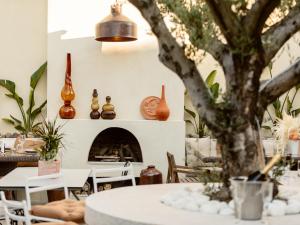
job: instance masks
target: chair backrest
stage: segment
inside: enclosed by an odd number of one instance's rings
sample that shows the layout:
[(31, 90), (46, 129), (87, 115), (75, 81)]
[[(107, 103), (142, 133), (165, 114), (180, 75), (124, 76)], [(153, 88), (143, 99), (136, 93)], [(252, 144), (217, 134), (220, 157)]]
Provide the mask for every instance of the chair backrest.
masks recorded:
[(175, 160), (174, 155), (168, 152), (167, 151), (168, 167), (168, 172), (167, 179), (167, 183), (179, 183), (179, 179), (178, 174), (176, 170), (177, 165), (176, 164)]
[(63, 181), (63, 176), (60, 174), (53, 174), (49, 175), (32, 177), (29, 177), (26, 181), (25, 188), (27, 205), (29, 210), (31, 209), (31, 194), (39, 192), (44, 191), (54, 190), (63, 188), (64, 190), (64, 194), (66, 199), (69, 198), (68, 190), (66, 186)]
[[(135, 186), (136, 185), (133, 168), (132, 164), (131, 163), (127, 166), (126, 166), (111, 168), (99, 169), (93, 168), (92, 171), (93, 183), (94, 187), (94, 191), (95, 193), (99, 191), (98, 190), (97, 186), (99, 183), (114, 182), (118, 181), (131, 180), (133, 186)], [(98, 175), (105, 174), (105, 175), (113, 173), (118, 173), (116, 172), (120, 172), (122, 174), (116, 176), (113, 174), (112, 176), (106, 177), (97, 177)]]
[[(0, 192), (1, 199), (2, 201), (5, 214), (6, 224), (10, 224), (10, 220), (12, 220), (25, 223), (25, 225), (31, 225), (31, 221), (27, 205), (25, 201), (20, 202), (14, 201), (8, 201), (5, 196), (4, 192)], [(14, 209), (23, 210), (24, 214), (25, 215), (19, 215), (12, 213), (13, 208)]]
[[(2, 201), (5, 214), (6, 224), (11, 224), (10, 220), (24, 223), (26, 225), (32, 225), (31, 221), (33, 220), (40, 221), (52, 222), (53, 223), (62, 224), (63, 221), (61, 220), (49, 218), (44, 217), (34, 216), (29, 213), (28, 207), (26, 201), (19, 202), (17, 201), (11, 201), (6, 199), (5, 194), (4, 192), (0, 192), (0, 196)], [(23, 213), (13, 213), (13, 210), (21, 211), (22, 209)]]

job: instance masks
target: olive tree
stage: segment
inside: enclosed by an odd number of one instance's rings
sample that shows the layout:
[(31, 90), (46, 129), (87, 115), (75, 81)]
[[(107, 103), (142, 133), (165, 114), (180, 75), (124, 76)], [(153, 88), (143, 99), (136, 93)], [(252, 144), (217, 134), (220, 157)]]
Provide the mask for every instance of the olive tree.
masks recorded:
[[(246, 175), (261, 168), (264, 164), (264, 155), (259, 136), (259, 128), (268, 105), (281, 95), (296, 85), (300, 83), (300, 60), (296, 62), (288, 68), (273, 78), (265, 82), (261, 82), (261, 76), (263, 71), (286, 42), (300, 30), (300, 0), (166, 0), (129, 0), (141, 13), (144, 18), (149, 24), (158, 41), (159, 47), (159, 59), (167, 67), (179, 76), (185, 85), (191, 97), (194, 106), (216, 138), (221, 147), (223, 163), (224, 179), (225, 188), (229, 186), (229, 176)], [(197, 52), (207, 52), (219, 63), (223, 70), (226, 81), (226, 89), (224, 99), (221, 103), (215, 103), (197, 68)], [(171, 23), (167, 23), (167, 19), (171, 20)]]

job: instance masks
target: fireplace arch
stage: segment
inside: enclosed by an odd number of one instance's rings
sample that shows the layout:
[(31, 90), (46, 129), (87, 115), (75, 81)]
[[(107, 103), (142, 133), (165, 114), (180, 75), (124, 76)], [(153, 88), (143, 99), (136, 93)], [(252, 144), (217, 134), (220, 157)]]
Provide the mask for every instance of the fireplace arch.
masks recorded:
[(123, 128), (117, 127), (110, 127), (100, 132), (95, 138), (90, 149), (88, 159), (89, 162), (124, 162), (128, 161), (133, 162), (143, 162), (142, 151), (139, 143), (136, 137), (129, 131)]

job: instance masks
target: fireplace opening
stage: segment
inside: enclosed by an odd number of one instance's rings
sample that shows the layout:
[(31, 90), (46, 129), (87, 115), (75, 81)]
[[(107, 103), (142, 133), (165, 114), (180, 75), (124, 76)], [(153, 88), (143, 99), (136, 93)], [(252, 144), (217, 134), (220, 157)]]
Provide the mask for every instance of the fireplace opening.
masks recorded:
[(88, 161), (93, 162), (124, 162), (128, 161), (133, 162), (143, 162), (142, 153), (140, 145), (138, 141), (134, 135), (126, 129), (116, 127), (112, 127), (104, 130), (97, 135), (92, 144), (89, 154)]

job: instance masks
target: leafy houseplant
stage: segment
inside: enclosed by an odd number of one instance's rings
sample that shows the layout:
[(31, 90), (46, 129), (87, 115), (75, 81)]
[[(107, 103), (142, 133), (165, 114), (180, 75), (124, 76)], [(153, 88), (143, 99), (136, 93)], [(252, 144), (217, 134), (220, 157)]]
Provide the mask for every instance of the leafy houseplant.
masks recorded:
[[(212, 143), (210, 137), (205, 137), (207, 134), (207, 128), (204, 122), (201, 118), (200, 115), (192, 110), (185, 107), (184, 110), (189, 116), (189, 118), (185, 120), (187, 124), (191, 124), (194, 129), (195, 135), (196, 138), (186, 138), (186, 158), (187, 162), (186, 162), (188, 166), (196, 167), (202, 164), (202, 160), (203, 156), (208, 154), (211, 155), (211, 149), (210, 147)], [(219, 83), (215, 82), (216, 74), (217, 76), (217, 71), (213, 70), (208, 76), (205, 82), (207, 87), (208, 87), (210, 92), (213, 97), (213, 101), (216, 102), (219, 96), (220, 92), (220, 87)]]
[(62, 140), (65, 134), (61, 132), (63, 125), (58, 125), (57, 123), (57, 119), (56, 119), (52, 121), (47, 120), (49, 121), (43, 120), (43, 121), (35, 130), (35, 135), (43, 140), (44, 144), (39, 148), (37, 149), (40, 155), (39, 168), (39, 175), (45, 175), (51, 173), (59, 172), (60, 166), (60, 162), (58, 159), (58, 155), (59, 151), (63, 146)]
[[(185, 119), (186, 123), (190, 124), (193, 126), (195, 133), (199, 139), (205, 136), (206, 134), (206, 130), (207, 130), (206, 126), (204, 122), (201, 118), (199, 114), (196, 113), (192, 110), (185, 107), (184, 109), (186, 113), (191, 116), (192, 120), (190, 119)], [(218, 100), (221, 89), (220, 91), (220, 84), (217, 82), (215, 82), (216, 74), (217, 76), (217, 71), (215, 70), (213, 70), (208, 76), (205, 81), (206, 84), (209, 89), (210, 92), (213, 97), (213, 100), (216, 104), (217, 98)]]
[(10, 115), (10, 118), (3, 118), (4, 121), (12, 125), (17, 130), (28, 137), (28, 135), (34, 131), (34, 130), (40, 123), (35, 121), (40, 114), (45, 106), (46, 106), (47, 102), (46, 100), (39, 106), (35, 108), (35, 90), (40, 79), (45, 73), (47, 67), (47, 63), (44, 63), (40, 68), (33, 73), (30, 80), (30, 88), (31, 88), (29, 96), (29, 105), (27, 109), (24, 109), (24, 100), (19, 95), (16, 91), (16, 85), (13, 81), (0, 79), (0, 85), (10, 93), (4, 94), (8, 97), (16, 101), (17, 104), (21, 113), (22, 119), (18, 119), (16, 116)]

